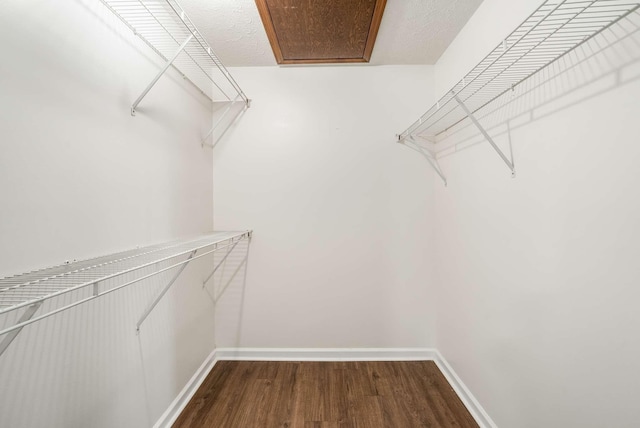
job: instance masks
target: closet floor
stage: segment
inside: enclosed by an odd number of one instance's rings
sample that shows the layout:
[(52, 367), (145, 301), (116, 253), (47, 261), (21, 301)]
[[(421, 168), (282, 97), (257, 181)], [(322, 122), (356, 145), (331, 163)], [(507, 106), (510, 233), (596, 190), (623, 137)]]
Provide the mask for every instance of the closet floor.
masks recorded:
[(387, 362), (261, 362), (219, 361), (215, 366), (175, 423), (173, 427), (251, 427), (329, 428), (338, 427), (479, 427), (433, 361)]

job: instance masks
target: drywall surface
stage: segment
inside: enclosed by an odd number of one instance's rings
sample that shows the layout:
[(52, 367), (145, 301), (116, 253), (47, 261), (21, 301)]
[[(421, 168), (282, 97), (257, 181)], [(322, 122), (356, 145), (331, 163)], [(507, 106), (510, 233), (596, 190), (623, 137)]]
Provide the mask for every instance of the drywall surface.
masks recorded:
[[(208, 231), (212, 229), (212, 153), (200, 147), (200, 138), (211, 125), (211, 106), (174, 71), (160, 80), (140, 105), (137, 117), (130, 117), (129, 106), (158, 71), (158, 58), (98, 1), (28, 1), (5, 1), (0, 19), (0, 38), (3, 42), (0, 81), (0, 276), (8, 275)], [(164, 298), (136, 336), (135, 325), (149, 303), (173, 276), (172, 272), (109, 295), (25, 328), (0, 359), (0, 427), (150, 427), (213, 348), (212, 305), (201, 290), (206, 261), (196, 263)]]
[[(441, 165), (448, 177), (449, 187), (435, 185), (438, 307), (435, 344), (498, 425), (511, 428), (534, 427), (632, 427), (638, 424), (637, 386), (640, 382), (638, 328), (640, 324), (638, 279), (640, 275), (640, 197), (638, 192), (640, 148), (638, 144), (640, 103), (638, 32), (619, 44), (609, 31), (595, 43), (584, 47), (514, 91), (500, 112), (480, 119), (507, 154), (511, 142), (518, 176), (512, 180), (508, 169), (477, 132), (468, 129), (463, 142), (456, 142), (458, 151), (442, 158)], [(537, 6), (536, 1), (515, 2), (486, 0), (437, 65), (439, 95), (464, 74)]]
[(432, 270), (426, 261), (432, 257), (432, 178), (425, 160), (402, 145), (394, 144), (394, 135), (404, 130), (432, 99), (432, 66), (390, 66), (368, 67), (330, 67), (236, 68), (231, 71), (253, 100), (252, 106), (218, 146), (214, 154), (214, 226), (219, 229), (252, 228), (254, 233), (250, 255), (246, 289), (230, 286), (218, 306), (218, 347), (285, 347), (298, 348), (419, 347), (432, 345), (432, 301), (430, 291)]

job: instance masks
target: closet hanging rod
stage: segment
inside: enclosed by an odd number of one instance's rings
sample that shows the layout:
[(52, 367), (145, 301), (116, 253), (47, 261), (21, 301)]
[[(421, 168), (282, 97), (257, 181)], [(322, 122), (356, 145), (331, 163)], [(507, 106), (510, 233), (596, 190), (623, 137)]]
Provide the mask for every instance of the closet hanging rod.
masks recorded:
[(193, 84), (198, 90), (212, 101), (231, 101), (238, 96), (248, 105), (249, 101), (245, 94), (176, 0), (99, 0), (114, 14), (136, 35), (160, 56), (165, 63), (162, 70), (132, 106), (132, 114), (135, 113), (135, 108), (153, 85), (167, 69), (173, 67), (187, 80)]
[[(0, 356), (23, 327), (63, 311), (172, 269), (181, 268), (194, 260), (235, 245), (242, 240), (249, 240), (253, 234), (250, 230), (239, 232), (216, 232), (198, 237), (131, 250), (91, 259), (70, 263), (0, 279)], [(23, 310), (18, 320), (8, 314)], [(175, 258), (190, 256), (186, 259), (174, 262)], [(55, 299), (66, 295), (64, 303)], [(166, 262), (167, 266), (157, 267)], [(150, 268), (151, 272), (142, 271)], [(124, 282), (114, 284), (118, 280)]]
[[(624, 20), (637, 30), (638, 24), (629, 18), (637, 18), (640, 1), (618, 0), (547, 0), (497, 46), (428, 110), (404, 131), (396, 136), (397, 142), (415, 146), (416, 140), (429, 142), (429, 150), (435, 154), (439, 151), (438, 143), (447, 137), (446, 132), (463, 121), (468, 120), (478, 127), (483, 136), (488, 137), (487, 133), (475, 117), (476, 113), (538, 72), (616, 24)], [(508, 159), (493, 143), (492, 145), (514, 174), (513, 159)], [(486, 138), (492, 143), (491, 137)]]

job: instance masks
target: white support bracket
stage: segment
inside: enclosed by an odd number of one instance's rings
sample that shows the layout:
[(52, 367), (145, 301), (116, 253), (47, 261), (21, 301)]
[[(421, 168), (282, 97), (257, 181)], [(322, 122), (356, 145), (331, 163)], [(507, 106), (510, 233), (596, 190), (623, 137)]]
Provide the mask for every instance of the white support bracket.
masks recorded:
[(240, 241), (237, 241), (230, 247), (225, 255), (219, 263), (215, 266), (213, 270), (203, 282), (203, 288), (205, 287), (207, 283), (213, 276), (218, 269), (224, 262), (230, 254)]
[(220, 298), (224, 293), (235, 277), (242, 267), (247, 263), (248, 257), (248, 253), (247, 253), (242, 261), (235, 270), (230, 276), (228, 281), (226, 283), (216, 295), (215, 291), (214, 289), (214, 294), (213, 298), (214, 304), (218, 304), (217, 303)]
[(515, 169), (513, 159), (509, 160), (506, 156), (500, 149), (487, 132), (481, 125), (473, 114), (455, 92), (451, 91), (454, 98), (463, 110), (467, 116), (472, 122), (479, 130), (485, 138), (487, 140), (509, 168), (510, 168), (512, 177), (515, 177)]
[(182, 44), (174, 54), (167, 62), (163, 68), (162, 68), (151, 82), (145, 89), (142, 93), (134, 102), (131, 108), (131, 115), (135, 116), (137, 106), (172, 64), (178, 56), (185, 48), (189, 42), (193, 39), (193, 34), (190, 34), (189, 36)]
[(206, 143), (206, 141), (213, 133), (215, 129), (219, 126), (238, 100), (242, 98), (242, 94), (240, 92), (231, 102), (227, 107), (223, 113), (202, 140), (200, 144), (204, 147), (208, 147), (213, 149), (226, 133), (230, 127), (234, 124), (242, 112), (243, 113), (249, 106), (250, 108), (251, 100), (247, 99), (244, 108), (238, 111), (235, 115), (229, 122), (226, 126), (221, 134), (217, 136), (214, 141), (210, 144)]
[[(24, 327), (24, 325), (14, 330), (10, 331), (0, 343), (0, 356), (3, 354), (13, 341), (18, 335)], [(34, 316), (36, 312), (42, 304), (42, 302), (37, 302), (32, 305), (28, 306), (18, 321), (18, 324), (20, 324), (28, 321)]]
[(158, 295), (155, 300), (151, 303), (142, 316), (136, 325), (136, 332), (139, 333), (141, 326), (148, 316), (166, 293), (169, 289), (175, 282), (186, 267), (191, 259), (195, 256), (197, 250), (193, 250), (189, 256), (181, 266), (174, 276), (164, 288)]
[(404, 144), (408, 147), (416, 151), (424, 156), (430, 165), (434, 170), (438, 174), (442, 180), (445, 186), (447, 186), (447, 180), (434, 154), (429, 151), (423, 147), (421, 147), (419, 143), (415, 141), (414, 136), (410, 136), (404, 140)]
[(407, 138), (409, 138), (416, 144), (430, 152), (433, 156), (435, 158), (436, 145), (434, 141), (436, 137), (431, 137), (427, 138), (421, 135), (411, 135)]

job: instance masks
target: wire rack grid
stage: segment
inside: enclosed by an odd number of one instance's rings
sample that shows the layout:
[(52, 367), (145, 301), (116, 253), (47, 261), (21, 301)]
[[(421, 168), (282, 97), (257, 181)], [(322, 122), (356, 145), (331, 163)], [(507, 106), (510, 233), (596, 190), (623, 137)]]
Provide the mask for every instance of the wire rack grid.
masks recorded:
[[(0, 279), (0, 318), (23, 308), (43, 308), (37, 315), (21, 320), (14, 316), (9, 323), (3, 323), (0, 332), (0, 336), (20, 329), (25, 326), (72, 307), (158, 274), (178, 267), (219, 250), (232, 248), (236, 244), (251, 237), (251, 231), (217, 232), (195, 238), (130, 250), (110, 255), (61, 265)], [(47, 307), (41, 303), (64, 295), (73, 297), (61, 307)], [(108, 281), (118, 277), (127, 278), (126, 282), (117, 286), (107, 286)], [(72, 292), (87, 289), (93, 291), (87, 296)], [(140, 273), (130, 280), (130, 273)]]
[(514, 88), (534, 74), (557, 60), (622, 19), (635, 12), (640, 8), (640, 2), (625, 0), (547, 0), (440, 99), (397, 138), (400, 142), (413, 137), (419, 137), (436, 144), (442, 139), (442, 134), (470, 116), (458, 100), (473, 114)]
[(139, 37), (165, 61), (169, 61), (185, 41), (190, 40), (181, 52), (175, 59), (172, 64), (180, 73), (212, 101), (231, 101), (239, 97), (248, 105), (249, 101), (241, 89), (181, 7), (176, 0), (100, 0)]

